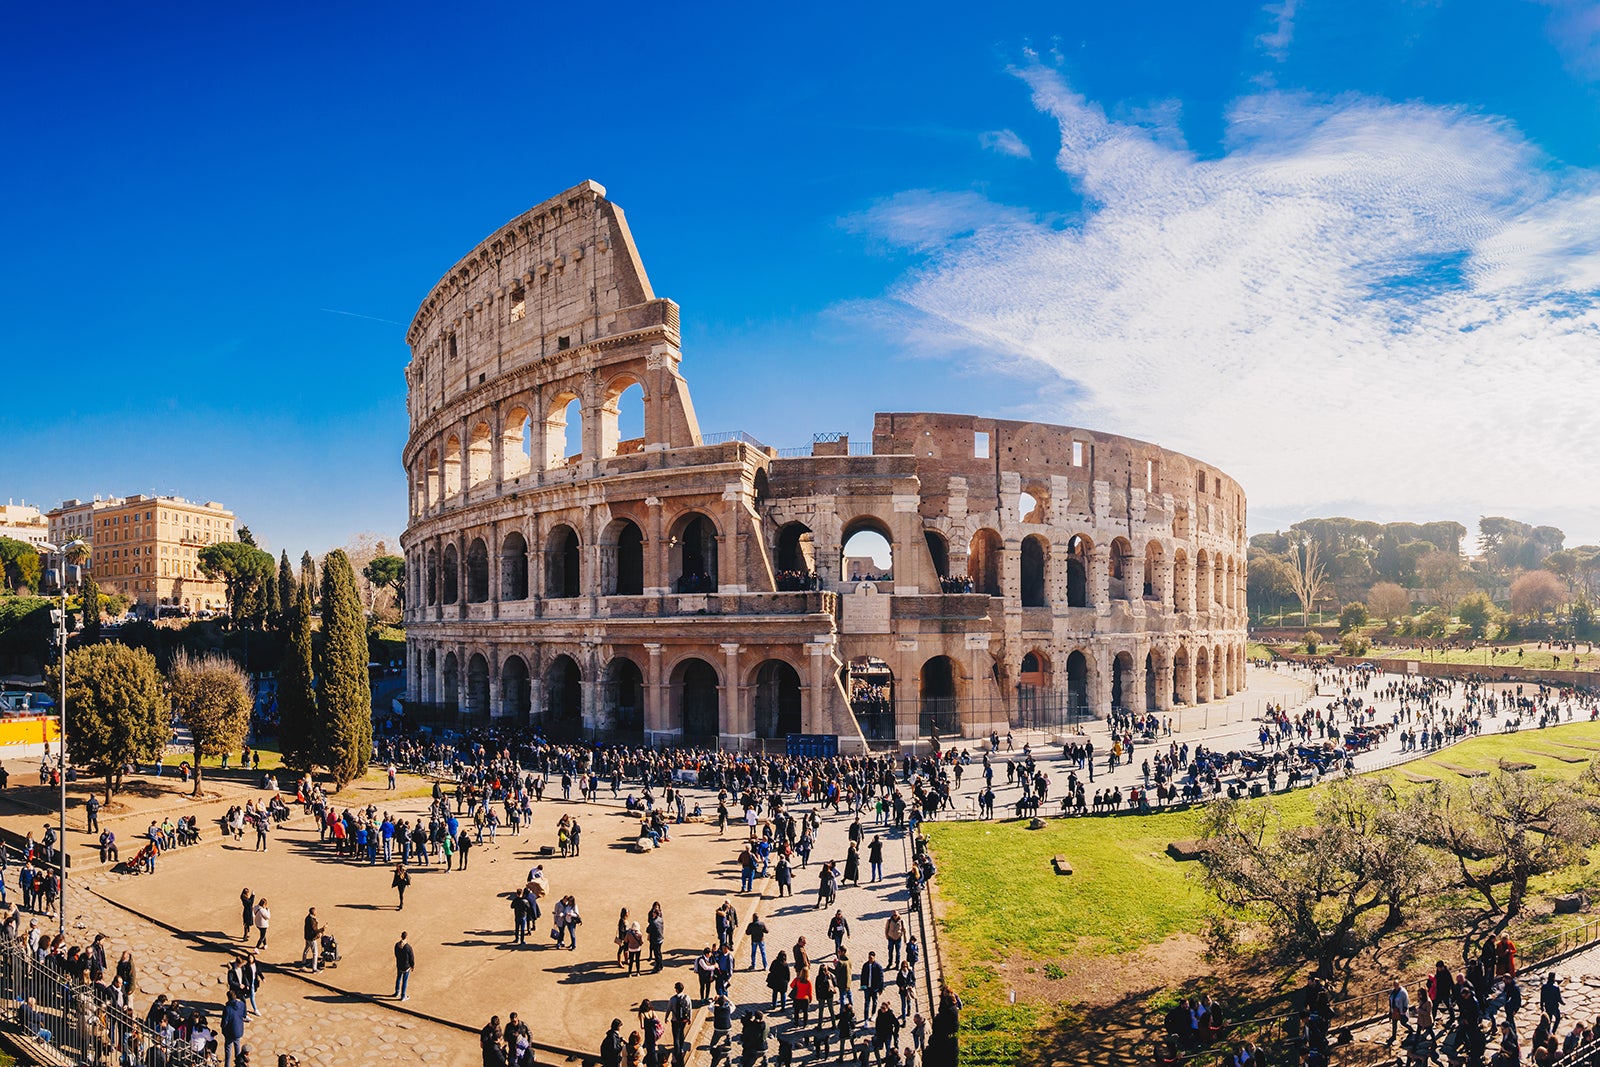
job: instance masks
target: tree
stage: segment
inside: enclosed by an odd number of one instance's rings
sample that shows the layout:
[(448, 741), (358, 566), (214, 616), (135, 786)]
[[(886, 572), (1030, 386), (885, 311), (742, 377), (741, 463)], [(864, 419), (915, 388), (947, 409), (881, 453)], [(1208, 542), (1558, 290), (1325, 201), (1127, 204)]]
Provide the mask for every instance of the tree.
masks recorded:
[(405, 560), (401, 556), (391, 555), (377, 555), (363, 569), (363, 574), (369, 584), (376, 589), (389, 591), (400, 606), (404, 606)]
[(1542, 617), (1565, 602), (1567, 598), (1566, 588), (1555, 573), (1542, 569), (1525, 572), (1512, 583), (1510, 591), (1512, 613), (1517, 615)]
[(1310, 538), (1303, 538), (1291, 546), (1288, 562), (1288, 578), (1292, 591), (1302, 606), (1303, 614), (1303, 625), (1309, 626), (1309, 615), (1317, 598), (1321, 593), (1326, 577), (1326, 569), (1319, 559), (1319, 548), (1317, 542)]
[(296, 597), (296, 579), (285, 548), (280, 555), (277, 576), (279, 608), (281, 619), (286, 621), (291, 613)]
[(297, 585), (293, 602), (287, 614), (287, 639), (283, 661), (277, 673), (277, 703), (279, 718), (279, 742), (283, 760), (292, 768), (303, 771), (311, 768), (317, 760), (310, 739), (317, 712), (312, 633), (312, 600), (309, 587), (303, 583)]
[(262, 584), (262, 597), (264, 614), (269, 623), (275, 624), (279, 621), (281, 614), (279, 595), (279, 584), (275, 572), (269, 570), (265, 575)]
[(0, 570), (3, 570), (5, 583), (14, 592), (38, 590), (42, 566), (38, 549), (33, 544), (0, 535)]
[(1458, 606), (1458, 616), (1463, 624), (1467, 626), (1474, 639), (1482, 640), (1486, 636), (1496, 614), (1496, 609), (1493, 603), (1485, 593), (1479, 592), (1467, 596), (1461, 600)]
[(360, 599), (353, 568), (342, 550), (333, 550), (323, 561), (321, 609), (323, 644), (317, 671), (317, 719), (312, 741), (319, 754), (319, 762), (329, 770), (338, 788), (361, 776), (372, 752), (371, 694), (365, 612)]
[(1369, 623), (1370, 619), (1367, 607), (1359, 601), (1354, 601), (1345, 605), (1339, 616), (1339, 632), (1347, 633), (1365, 626)]
[(230, 614), (236, 625), (247, 618), (258, 615), (259, 592), (262, 584), (275, 574), (276, 565), (270, 554), (243, 542), (217, 542), (203, 547), (199, 550), (198, 561), (201, 572), (211, 579), (224, 581), (229, 603)]
[(238, 542), (242, 543), (251, 547), (259, 547), (253, 535), (253, 533), (248, 526), (242, 525), (237, 528), (236, 534)]
[[(106, 775), (106, 799), (121, 788), (123, 769), (130, 763), (155, 761), (170, 737), (170, 714), (154, 656), (147, 651), (111, 643), (73, 649), (66, 659), (66, 710), (69, 756), (93, 773)], [(60, 666), (52, 669), (52, 687), (59, 685)]]
[(316, 563), (310, 552), (306, 551), (302, 556), (300, 576), (300, 581), (309, 588), (313, 601), (313, 608), (319, 592)]
[(1320, 797), (1309, 825), (1288, 824), (1273, 804), (1218, 801), (1203, 814), (1204, 882), (1227, 905), (1257, 912), (1274, 928), (1284, 949), (1312, 957), (1322, 978), (1333, 978), (1336, 961), (1350, 958), (1367, 939), (1399, 923), (1406, 907), (1437, 883), (1438, 864), (1434, 854), (1418, 846), (1428, 824), (1426, 808), (1413, 800), (1401, 800), (1387, 784), (1371, 780), (1334, 782)]
[[(1483, 896), (1491, 913), (1502, 911), (1497, 891), (1503, 885), (1509, 892), (1503, 909), (1508, 920), (1520, 913), (1531, 877), (1580, 862), (1586, 851), (1600, 840), (1600, 821), (1596, 817), (1595, 801), (1582, 782), (1563, 781), (1528, 772), (1501, 770), (1461, 787), (1437, 783), (1425, 792), (1430, 816), (1423, 841), (1455, 858), (1464, 885)], [(1584, 779), (1592, 784), (1596, 770), (1592, 765)]]
[(1411, 614), (1411, 598), (1407, 590), (1393, 582), (1379, 582), (1372, 587), (1367, 596), (1367, 606), (1373, 617), (1388, 621)]
[(93, 643), (100, 639), (102, 620), (102, 599), (98, 585), (92, 577), (88, 577), (83, 581), (81, 596), (83, 619), (83, 627), (82, 642)]
[(1282, 558), (1256, 546), (1253, 542), (1248, 555), (1247, 580), (1247, 596), (1250, 606), (1260, 612), (1270, 608), (1279, 610), (1295, 597), (1289, 574), (1289, 567)]
[(195, 775), (193, 795), (201, 795), (201, 756), (218, 756), (240, 748), (247, 735), (254, 703), (253, 687), (242, 669), (231, 658), (214, 653), (197, 658), (181, 649), (174, 658), (169, 676), (173, 709), (192, 734)]

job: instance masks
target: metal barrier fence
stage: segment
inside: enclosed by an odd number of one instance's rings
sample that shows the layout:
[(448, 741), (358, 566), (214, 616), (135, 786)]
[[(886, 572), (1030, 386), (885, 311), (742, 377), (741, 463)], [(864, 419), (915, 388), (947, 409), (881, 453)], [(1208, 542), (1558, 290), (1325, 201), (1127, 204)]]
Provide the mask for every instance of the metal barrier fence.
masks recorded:
[(195, 1053), (188, 1042), (175, 1037), (144, 1033), (140, 1022), (112, 1002), (109, 987), (76, 983), (50, 963), (40, 962), (29, 953), (26, 939), (19, 938), (0, 943), (0, 996), (5, 1020), (15, 1026), (25, 1038), (51, 1047), (76, 1063), (109, 1067), (127, 1062), (146, 1067), (197, 1067), (214, 1061), (205, 1053)]

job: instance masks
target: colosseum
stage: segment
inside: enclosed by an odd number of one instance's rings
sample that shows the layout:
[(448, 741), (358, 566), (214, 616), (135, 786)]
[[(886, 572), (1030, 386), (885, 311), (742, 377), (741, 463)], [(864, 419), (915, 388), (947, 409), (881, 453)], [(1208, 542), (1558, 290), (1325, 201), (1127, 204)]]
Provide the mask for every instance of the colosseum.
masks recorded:
[(826, 432), (802, 449), (772, 449), (747, 433), (701, 433), (683, 371), (678, 305), (654, 294), (622, 211), (587, 181), (510, 220), (447, 272), (423, 302), (407, 334), (409, 524), (402, 540), (407, 566), (408, 699), (436, 714), (525, 725), (549, 735), (736, 747), (782, 744), (791, 735), (834, 735), (841, 752), (1022, 727), (1052, 727), (1117, 708), (1158, 711), (1215, 700), (1245, 685), (1245, 497), (1237, 482), (1197, 460), (1133, 439), (1075, 428), (937, 413), (877, 413), (869, 446)]

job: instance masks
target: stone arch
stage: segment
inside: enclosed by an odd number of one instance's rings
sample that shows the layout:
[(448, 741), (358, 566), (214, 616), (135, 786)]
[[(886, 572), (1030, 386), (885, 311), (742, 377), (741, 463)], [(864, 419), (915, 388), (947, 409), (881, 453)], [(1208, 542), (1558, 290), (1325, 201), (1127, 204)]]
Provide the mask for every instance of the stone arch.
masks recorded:
[(669, 537), (669, 568), (674, 577), (674, 591), (681, 593), (715, 593), (718, 587), (718, 552), (719, 530), (710, 516), (700, 511), (688, 511), (679, 515), (672, 525)]
[(424, 495), (429, 506), (437, 505), (443, 496), (443, 475), (440, 454), (437, 448), (433, 448), (428, 451), (424, 466)]
[(509, 655), (502, 664), (500, 686), (501, 714), (523, 728), (529, 727), (532, 710), (531, 685), (531, 675), (525, 659), (518, 655)]
[(1092, 660), (1080, 649), (1074, 649), (1067, 657), (1065, 663), (1066, 686), (1068, 705), (1073, 712), (1086, 713), (1091, 710), (1090, 696), (1092, 676)]
[(876, 740), (889, 739), (895, 737), (895, 678), (892, 670), (884, 660), (869, 656), (858, 656), (840, 668), (841, 683), (845, 686), (852, 713), (866, 738)]
[[(886, 574), (892, 578), (894, 571), (894, 538), (889, 525), (874, 516), (866, 515), (850, 519), (841, 530), (840, 547), (840, 575), (845, 582)], [(887, 561), (880, 561), (874, 553), (887, 552)]]
[(424, 668), (422, 684), (423, 688), (422, 699), (431, 702), (436, 701), (439, 697), (437, 690), (437, 679), (438, 659), (436, 650), (429, 647), (424, 657)]
[(1194, 684), (1192, 656), (1186, 646), (1180, 645), (1175, 652), (1173, 658), (1173, 668), (1174, 702), (1189, 703)]
[(1111, 707), (1116, 710), (1137, 710), (1129, 708), (1128, 701), (1133, 691), (1133, 685), (1135, 665), (1132, 654), (1126, 650), (1115, 654), (1111, 664)]
[(545, 672), (543, 726), (545, 735), (552, 739), (572, 739), (583, 733), (583, 681), (581, 668), (573, 656), (563, 653), (554, 656)]
[(643, 730), (644, 682), (642, 671), (633, 660), (625, 656), (616, 656), (607, 665), (597, 728), (613, 735), (636, 736)]
[(1195, 582), (1194, 611), (1203, 612), (1208, 610), (1211, 602), (1210, 585), (1211, 574), (1210, 557), (1204, 548), (1197, 550), (1194, 562)]
[(1164, 549), (1159, 541), (1151, 540), (1146, 545), (1145, 550), (1143, 584), (1143, 595), (1145, 599), (1159, 599), (1161, 595), (1160, 586), (1162, 565), (1164, 561)]
[(776, 544), (776, 579), (779, 591), (809, 589), (816, 571), (816, 547), (812, 530), (804, 523), (796, 521), (785, 524), (779, 529)]
[(490, 687), (488, 663), (483, 654), (475, 652), (470, 657), (468, 661), (466, 681), (466, 710), (468, 714), (477, 717), (487, 717), (490, 713)]
[(1148, 713), (1158, 711), (1160, 707), (1159, 694), (1159, 682), (1160, 664), (1157, 650), (1153, 648), (1146, 655), (1143, 666), (1144, 674), (1144, 711)]
[(1109, 546), (1109, 596), (1113, 599), (1134, 599), (1134, 591), (1137, 584), (1133, 569), (1133, 555), (1131, 543), (1124, 537), (1116, 537)]
[(468, 547), (466, 561), (466, 582), (467, 602), (472, 603), (481, 603), (489, 600), (489, 563), (487, 547), (483, 538), (477, 537), (472, 540)]
[(452, 712), (459, 710), (460, 685), (458, 660), (455, 651), (448, 651), (445, 656), (441, 670), (442, 703)]
[(1048, 596), (1049, 546), (1046, 539), (1038, 534), (1031, 534), (1022, 541), (1020, 566), (1021, 580), (1021, 602), (1023, 607), (1048, 607)]
[(670, 685), (673, 715), (681, 730), (684, 744), (716, 746), (721, 733), (721, 704), (720, 681), (716, 668), (703, 659), (690, 656), (676, 663), (670, 675)]
[(438, 554), (435, 548), (429, 547), (426, 552), (425, 573), (425, 589), (426, 603), (431, 606), (439, 604), (439, 563)]
[(1094, 546), (1091, 540), (1080, 533), (1069, 538), (1067, 549), (1066, 571), (1068, 594), (1068, 606), (1080, 608), (1091, 606), (1089, 581), (1090, 565)]
[(1193, 588), (1192, 573), (1188, 556), (1184, 550), (1180, 548), (1174, 552), (1174, 611), (1181, 613), (1187, 613), (1193, 611), (1193, 602), (1192, 598)]
[[(547, 408), (544, 420), (545, 440), (544, 469), (549, 470), (559, 469), (582, 458), (582, 405), (578, 394), (569, 390), (564, 390), (553, 395)], [(568, 452), (575, 438), (578, 446), (576, 453)]]
[(581, 542), (574, 527), (561, 522), (551, 529), (545, 539), (545, 596), (549, 598), (573, 598), (581, 595)]
[(609, 380), (605, 386), (604, 399), (599, 410), (599, 433), (602, 458), (643, 453), (645, 445), (644, 414), (647, 399), (643, 381), (632, 374), (625, 372)]
[(490, 428), (487, 421), (479, 421), (472, 429), (469, 435), (467, 455), (467, 483), (469, 487), (479, 486), (491, 480), (493, 470), (493, 456), (494, 448)]
[(461, 442), (459, 436), (453, 433), (445, 441), (442, 465), (443, 473), (443, 497), (447, 498), (459, 494), (462, 488), (461, 469)]
[(967, 564), (967, 570), (974, 592), (995, 596), (1002, 596), (1002, 568), (1003, 542), (999, 534), (992, 529), (985, 527), (978, 530), (972, 537)]
[(1195, 651), (1195, 665), (1196, 701), (1204, 704), (1212, 699), (1212, 683), (1213, 677), (1211, 668), (1209, 651), (1205, 645), (1199, 645)]
[(526, 539), (520, 531), (511, 531), (502, 541), (500, 557), (501, 577), (501, 600), (518, 601), (527, 599), (529, 594), (528, 547)]
[(925, 542), (935, 571), (942, 583), (950, 578), (950, 568), (949, 545), (947, 540), (939, 531), (931, 529), (925, 529), (924, 534)]
[(452, 541), (445, 546), (442, 562), (442, 603), (447, 604), (456, 604), (459, 598), (459, 559), (456, 545)]
[(1050, 492), (1045, 482), (1032, 481), (1024, 484), (1019, 495), (1018, 510), (1019, 521), (1024, 524), (1044, 524), (1048, 522), (1050, 503)]
[(601, 543), (604, 595), (637, 596), (644, 594), (644, 540), (641, 528), (630, 518), (618, 517), (608, 525), (602, 536)]
[(783, 659), (773, 658), (760, 663), (752, 673), (754, 703), (753, 707), (756, 736), (766, 739), (776, 739), (803, 732), (802, 687), (800, 675), (793, 665)]
[(964, 679), (956, 662), (946, 655), (932, 656), (922, 664), (919, 675), (920, 709), (924, 729), (937, 728), (941, 736), (959, 733), (960, 708)]
[(531, 415), (528, 407), (518, 402), (505, 413), (500, 440), (502, 476), (506, 478), (520, 477), (530, 472), (532, 465), (532, 450), (533, 428)]

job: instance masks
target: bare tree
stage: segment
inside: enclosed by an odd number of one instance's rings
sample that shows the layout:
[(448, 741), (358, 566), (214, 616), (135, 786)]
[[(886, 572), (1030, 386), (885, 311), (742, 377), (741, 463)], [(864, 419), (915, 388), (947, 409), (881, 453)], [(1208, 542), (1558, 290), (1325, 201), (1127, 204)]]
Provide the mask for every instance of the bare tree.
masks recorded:
[(221, 755), (239, 748), (247, 735), (254, 702), (253, 686), (244, 672), (232, 659), (220, 654), (210, 654), (198, 659), (181, 650), (174, 659), (169, 675), (173, 708), (191, 732), (194, 754), (195, 777), (193, 791), (197, 797), (201, 790), (201, 757)]
[(1309, 615), (1326, 582), (1326, 567), (1320, 562), (1317, 542), (1312, 538), (1306, 537), (1291, 545), (1288, 555), (1288, 580), (1292, 591), (1303, 608), (1303, 625), (1309, 626)]
[(387, 540), (375, 532), (367, 531), (355, 535), (343, 550), (350, 561), (355, 572), (357, 588), (364, 608), (370, 614), (376, 614), (389, 608), (394, 602), (394, 592), (389, 588), (372, 582), (365, 572), (369, 564), (377, 557), (389, 554)]
[(1510, 591), (1511, 606), (1513, 613), (1518, 615), (1543, 617), (1546, 613), (1556, 609), (1567, 600), (1567, 590), (1561, 580), (1551, 571), (1541, 569), (1525, 572), (1512, 583)]
[(1366, 604), (1373, 617), (1388, 621), (1410, 614), (1412, 605), (1409, 592), (1403, 587), (1393, 582), (1380, 582), (1373, 585), (1368, 594)]

